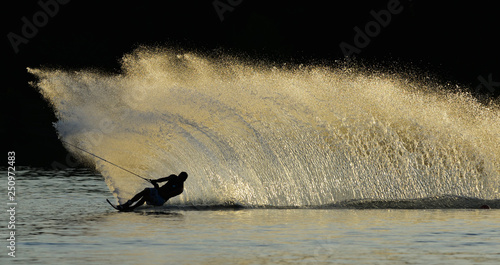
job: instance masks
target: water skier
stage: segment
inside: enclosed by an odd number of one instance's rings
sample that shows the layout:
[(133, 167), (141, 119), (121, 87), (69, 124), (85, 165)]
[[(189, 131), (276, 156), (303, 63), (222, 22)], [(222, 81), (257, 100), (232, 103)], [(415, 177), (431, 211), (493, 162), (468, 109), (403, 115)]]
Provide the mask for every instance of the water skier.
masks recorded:
[[(182, 193), (184, 184), (188, 176), (187, 172), (181, 172), (178, 176), (174, 174), (170, 175), (170, 176), (154, 180), (150, 179), (149, 181), (154, 185), (154, 188), (146, 188), (125, 203), (116, 207), (119, 211), (130, 211), (144, 204), (145, 201), (149, 205), (160, 206), (164, 204), (169, 199)], [(165, 182), (166, 181), (168, 182), (160, 188), (157, 183)], [(131, 204), (137, 201), (134, 205)]]

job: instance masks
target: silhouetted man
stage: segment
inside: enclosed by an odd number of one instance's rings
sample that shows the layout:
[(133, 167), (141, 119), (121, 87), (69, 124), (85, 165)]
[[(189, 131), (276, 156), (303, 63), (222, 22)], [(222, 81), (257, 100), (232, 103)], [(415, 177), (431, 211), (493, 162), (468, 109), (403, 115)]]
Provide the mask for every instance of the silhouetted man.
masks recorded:
[[(162, 178), (154, 180), (150, 179), (149, 181), (154, 185), (154, 188), (146, 188), (124, 204), (117, 206), (118, 209), (122, 211), (130, 211), (144, 204), (145, 201), (149, 205), (160, 206), (164, 204), (169, 199), (182, 193), (183, 191), (183, 185), (189, 175), (185, 172), (181, 172), (178, 176), (173, 174), (167, 177)], [(168, 182), (160, 188), (157, 183), (165, 182), (166, 181)], [(131, 204), (137, 201), (134, 205)]]

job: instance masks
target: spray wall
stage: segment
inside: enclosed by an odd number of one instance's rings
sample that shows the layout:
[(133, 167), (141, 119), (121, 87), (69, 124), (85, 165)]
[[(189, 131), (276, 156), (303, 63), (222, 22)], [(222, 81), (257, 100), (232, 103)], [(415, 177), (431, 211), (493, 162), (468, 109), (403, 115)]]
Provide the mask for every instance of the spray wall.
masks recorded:
[[(465, 93), (441, 92), (439, 85), (415, 81), (425, 79), (418, 76), (409, 79), (396, 74), (372, 73), (355, 68), (333, 68), (317, 66), (275, 67), (263, 63), (258, 64), (227, 57), (214, 59), (206, 56), (163, 49), (143, 47), (123, 57), (121, 74), (111, 74), (93, 70), (72, 71), (60, 69), (27, 69), (39, 79), (34, 85), (52, 105), (58, 118), (55, 126), (60, 138), (148, 178), (156, 178), (183, 171), (190, 173), (184, 194), (168, 202), (179, 205), (215, 205), (231, 203), (252, 207), (290, 207), (323, 206), (351, 200), (411, 200), (446, 195), (493, 200), (500, 200), (500, 111), (497, 105), (484, 106)], [(96, 167), (104, 177), (109, 188), (122, 202), (147, 185), (143, 180), (84, 153), (67, 147), (73, 152)]]

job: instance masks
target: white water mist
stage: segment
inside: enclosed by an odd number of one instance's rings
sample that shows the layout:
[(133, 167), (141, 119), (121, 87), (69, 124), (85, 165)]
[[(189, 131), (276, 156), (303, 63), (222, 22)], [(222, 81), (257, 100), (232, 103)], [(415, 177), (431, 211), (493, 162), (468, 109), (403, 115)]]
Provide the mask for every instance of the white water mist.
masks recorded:
[[(190, 174), (184, 194), (171, 200), (170, 204), (205, 205), (232, 202), (248, 206), (319, 206), (354, 199), (409, 199), (445, 195), (452, 195), (490, 199), (500, 199), (500, 112), (498, 107), (482, 105), (465, 93), (433, 93), (424, 88), (432, 85), (383, 74), (367, 74), (355, 69), (333, 69), (319, 66), (280, 68), (228, 58), (215, 59), (200, 55), (150, 48), (140, 48), (122, 58), (122, 74), (110, 74), (92, 70), (70, 71), (59, 69), (28, 69), (39, 79), (35, 85), (55, 109), (58, 121), (55, 125), (60, 138), (144, 176), (155, 178), (186, 171)], [(148, 184), (113, 166), (68, 147), (73, 152), (93, 162), (104, 177), (110, 189), (122, 202)]]

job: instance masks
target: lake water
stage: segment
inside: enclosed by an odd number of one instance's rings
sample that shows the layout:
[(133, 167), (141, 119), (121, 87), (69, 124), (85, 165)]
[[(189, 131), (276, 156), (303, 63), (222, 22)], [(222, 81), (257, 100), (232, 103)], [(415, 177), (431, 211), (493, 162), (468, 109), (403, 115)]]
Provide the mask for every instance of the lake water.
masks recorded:
[[(53, 171), (29, 168), (17, 171), (16, 186), (16, 258), (8, 257), (7, 224), (9, 217), (5, 210), (1, 215), (3, 245), (0, 260), (0, 264), (500, 264), (500, 210), (458, 209), (357, 209), (341, 208), (319, 209), (288, 209), (284, 208), (262, 209), (226, 207), (181, 207), (172, 204), (162, 207), (139, 209), (135, 212), (118, 213), (104, 201), (113, 198), (101, 175), (84, 169)], [(1, 200), (8, 202), (5, 193)]]

